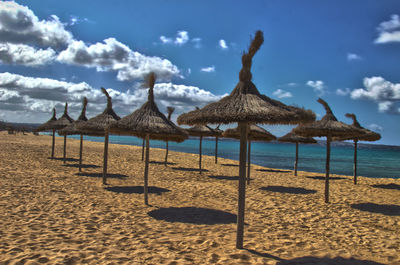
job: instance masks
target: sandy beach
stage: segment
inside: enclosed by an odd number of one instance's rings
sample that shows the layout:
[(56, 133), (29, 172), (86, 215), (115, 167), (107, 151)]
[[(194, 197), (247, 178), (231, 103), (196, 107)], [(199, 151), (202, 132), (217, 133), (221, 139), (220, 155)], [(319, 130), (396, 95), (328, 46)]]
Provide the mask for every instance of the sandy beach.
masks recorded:
[(84, 169), (78, 174), (77, 160), (79, 152), (79, 141), (68, 139), (67, 164), (62, 161), (62, 138), (56, 138), (56, 159), (50, 160), (51, 136), (11, 135), (0, 131), (0, 264), (280, 264), (400, 264), (400, 179), (375, 179), (360, 177), (358, 185), (353, 185), (351, 176), (332, 175), (330, 190), (331, 204), (324, 203), (324, 173), (299, 172), (295, 178), (292, 171), (252, 166), (252, 183), (246, 188), (246, 205), (244, 250), (235, 249), (236, 227), (238, 162), (220, 158), (218, 164), (214, 164), (214, 157), (203, 156), (205, 172), (200, 175), (197, 170), (199, 156), (170, 151), (169, 164), (166, 168), (163, 163), (165, 149), (150, 149), (149, 191), (149, 207), (143, 204), (143, 178), (144, 164), (141, 160), (141, 147), (109, 144), (108, 186), (101, 185), (103, 143), (84, 142)]

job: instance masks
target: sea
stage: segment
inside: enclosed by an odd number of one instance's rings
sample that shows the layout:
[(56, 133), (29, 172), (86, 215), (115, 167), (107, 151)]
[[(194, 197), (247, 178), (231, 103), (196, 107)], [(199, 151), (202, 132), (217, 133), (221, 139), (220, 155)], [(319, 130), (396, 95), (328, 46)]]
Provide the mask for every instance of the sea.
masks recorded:
[[(400, 146), (392, 146), (368, 144), (358, 143), (358, 176), (377, 178), (400, 178)], [(294, 168), (295, 152), (295, 144), (276, 142), (260, 142), (254, 141), (251, 145), (251, 163), (271, 168), (290, 170)], [(317, 172), (324, 174), (325, 170), (326, 152), (326, 143), (319, 140), (317, 144), (299, 144), (299, 155), (298, 170), (302, 171)], [(332, 142), (331, 149), (330, 172), (334, 174), (348, 175), (352, 177), (353, 173), (354, 148), (352, 142)], [(219, 138), (218, 145), (218, 157), (239, 160), (239, 141), (233, 139)], [(169, 150), (187, 153), (199, 154), (199, 138), (190, 138), (181, 143), (169, 142)], [(128, 145), (142, 146), (142, 139), (131, 136), (124, 136), (110, 135), (109, 142), (117, 144)], [(203, 155), (215, 156), (215, 138), (204, 137), (202, 144)], [(150, 148), (165, 148), (166, 143), (162, 141), (150, 140)], [(99, 142), (104, 142), (104, 137), (98, 137), (84, 136), (84, 140)], [(79, 139), (79, 135), (67, 137), (70, 138)]]

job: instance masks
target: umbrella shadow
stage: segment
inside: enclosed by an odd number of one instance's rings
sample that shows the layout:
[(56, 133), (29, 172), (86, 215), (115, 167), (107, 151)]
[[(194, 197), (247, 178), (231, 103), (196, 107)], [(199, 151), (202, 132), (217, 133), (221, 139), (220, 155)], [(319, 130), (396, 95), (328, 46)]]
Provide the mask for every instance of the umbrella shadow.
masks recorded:
[(244, 248), (246, 250), (252, 254), (266, 258), (274, 259), (276, 260), (283, 261), (284, 259), (278, 257), (267, 253), (262, 253), (258, 251), (250, 249)]
[[(159, 161), (149, 161), (149, 163), (154, 164), (166, 165), (165, 164), (165, 162)], [(167, 165), (176, 165), (176, 163), (172, 162), (167, 162)]]
[(222, 180), (239, 180), (239, 177), (237, 176), (232, 176), (216, 175), (209, 175), (211, 176), (207, 176), (210, 178)]
[(167, 208), (161, 208), (148, 212), (149, 216), (157, 220), (163, 220), (169, 222), (176, 222), (196, 224), (205, 224), (209, 225), (218, 224), (225, 224), (236, 223), (237, 216), (234, 214), (228, 212), (217, 210), (205, 208), (191, 207), (171, 207)]
[(223, 166), (228, 166), (239, 167), (239, 165), (237, 164), (226, 163), (224, 164), (220, 164)]
[[(111, 187), (105, 187), (104, 189), (109, 191), (118, 193), (135, 194), (143, 194), (144, 192), (144, 187), (142, 186), (115, 186)], [(170, 192), (171, 190), (154, 186), (149, 186), (148, 189), (148, 193), (150, 193), (160, 195), (165, 192)]]
[[(65, 161), (72, 162), (79, 162), (79, 160), (74, 158), (65, 158)], [(53, 159), (50, 157), (47, 158), (49, 159), (61, 161), (64, 161), (64, 158), (53, 158)]]
[(292, 265), (305, 264), (326, 265), (334, 265), (338, 264), (343, 265), (385, 265), (382, 263), (380, 263), (372, 261), (366, 260), (361, 260), (352, 258), (346, 259), (348, 258), (338, 257), (333, 258), (325, 257), (318, 257), (306, 256), (304, 257), (300, 257), (289, 260), (282, 260), (276, 263), (276, 265)]
[(391, 189), (400, 190), (400, 185), (392, 183), (388, 184), (379, 184), (371, 185), (371, 186), (376, 188)]
[(82, 164), (80, 167), (79, 164), (64, 164), (63, 166), (69, 167), (80, 168), (78, 167), (85, 168), (98, 168), (101, 166), (90, 164)]
[(317, 192), (316, 190), (307, 189), (295, 187), (276, 186), (268, 186), (266, 187), (261, 187), (260, 190), (270, 191), (275, 192), (285, 193), (294, 194), (313, 194)]
[[(196, 172), (200, 171), (200, 170), (199, 168), (193, 168), (177, 167), (172, 167), (173, 170), (187, 171), (192, 172)], [(202, 169), (201, 171), (205, 172), (210, 171), (206, 169)]]
[[(77, 173), (74, 175), (81, 176), (92, 177), (97, 178), (101, 178), (103, 177), (102, 173), (91, 173), (79, 172), (81, 173)], [(129, 177), (127, 175), (119, 174), (115, 174), (107, 173), (107, 178), (116, 178), (121, 179)]]
[(292, 171), (287, 170), (283, 170), (267, 169), (257, 169), (255, 170), (261, 172), (265, 172), (280, 173), (289, 173)]
[(358, 210), (371, 212), (372, 213), (378, 213), (390, 216), (400, 216), (400, 206), (391, 204), (385, 204), (365, 203), (360, 203), (358, 204), (351, 204), (351, 207)]
[[(306, 176), (306, 178), (314, 179), (319, 180), (325, 180), (325, 176)], [(345, 179), (347, 178), (341, 177), (329, 177), (330, 180), (338, 180)]]

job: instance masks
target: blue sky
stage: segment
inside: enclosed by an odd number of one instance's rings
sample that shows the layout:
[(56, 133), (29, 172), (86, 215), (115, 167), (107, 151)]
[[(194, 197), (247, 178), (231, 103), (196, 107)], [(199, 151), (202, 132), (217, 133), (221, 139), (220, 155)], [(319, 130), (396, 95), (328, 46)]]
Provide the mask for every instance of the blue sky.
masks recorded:
[[(265, 42), (253, 60), (253, 81), (261, 93), (288, 104), (294, 104), (311, 109), (322, 117), (325, 110), (315, 101), (320, 97), (327, 101), (338, 119), (350, 123), (344, 115), (348, 112), (356, 114), (361, 125), (382, 133), (382, 140), (375, 143), (400, 145), (399, 135), (400, 127), (400, 4), (399, 0), (305, 1), (284, 0), (234, 1), (191, 1), (159, 0), (137, 1), (81, 1), (32, 0), (28, 1), (0, 1), (0, 110), (0, 120), (30, 122), (43, 122), (49, 119), (52, 107), (62, 112), (64, 102), (68, 101), (72, 118), (79, 115), (83, 94), (89, 98), (88, 117), (94, 116), (104, 109), (105, 100), (100, 91), (101, 86), (105, 87), (113, 97), (115, 109), (120, 116), (128, 114), (145, 102), (147, 92), (140, 87), (144, 76), (150, 71), (156, 71), (158, 77), (155, 94), (160, 110), (164, 112), (167, 105), (176, 106), (173, 120), (181, 113), (217, 100), (231, 91), (238, 81), (242, 52), (248, 48), (250, 37), (257, 30), (263, 30)], [(264, 126), (279, 137), (292, 128), (287, 126)]]

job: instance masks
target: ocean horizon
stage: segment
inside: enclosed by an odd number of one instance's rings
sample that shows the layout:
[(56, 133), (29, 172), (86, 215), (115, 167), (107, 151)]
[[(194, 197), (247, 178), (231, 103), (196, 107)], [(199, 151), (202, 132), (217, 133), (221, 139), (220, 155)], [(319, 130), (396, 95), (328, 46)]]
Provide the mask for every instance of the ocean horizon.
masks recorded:
[[(400, 146), (379, 145), (359, 143), (358, 148), (358, 176), (377, 178), (400, 178)], [(272, 142), (264, 142), (254, 141), (251, 145), (251, 163), (262, 166), (279, 169), (293, 170), (295, 155), (295, 144), (290, 143)], [(299, 144), (299, 159), (298, 170), (324, 174), (325, 170), (326, 150), (325, 141), (318, 141), (318, 144)], [(354, 148), (352, 142), (332, 142), (330, 166), (330, 173), (353, 176), (353, 164)], [(234, 139), (224, 138), (220, 138), (218, 144), (218, 157), (239, 161), (239, 141)], [(187, 153), (198, 154), (199, 150), (199, 138), (191, 137), (181, 143), (169, 142), (169, 150)], [(109, 143), (126, 145), (142, 146), (142, 139), (131, 136), (126, 136), (110, 135), (109, 139)], [(204, 137), (202, 147), (203, 155), (215, 156), (215, 138), (209, 137)], [(161, 148), (165, 149), (165, 142), (156, 140), (150, 140), (150, 148)], [(100, 137), (84, 136), (84, 140), (99, 142), (103, 142), (104, 138)], [(72, 135), (67, 138), (79, 139), (79, 135)], [(207, 164), (203, 166), (207, 169)]]

